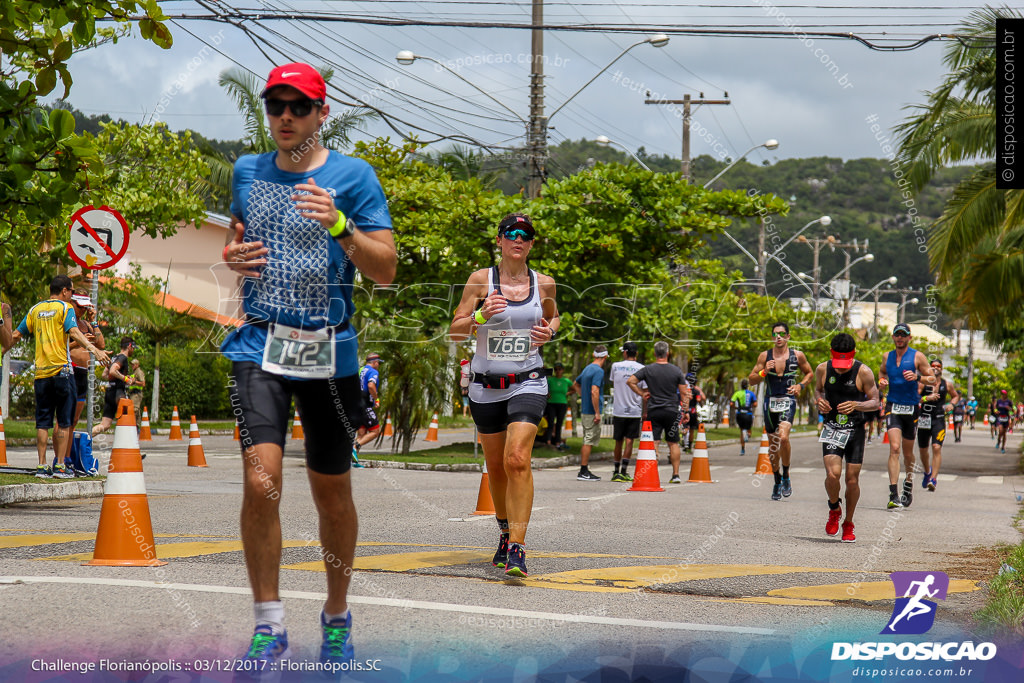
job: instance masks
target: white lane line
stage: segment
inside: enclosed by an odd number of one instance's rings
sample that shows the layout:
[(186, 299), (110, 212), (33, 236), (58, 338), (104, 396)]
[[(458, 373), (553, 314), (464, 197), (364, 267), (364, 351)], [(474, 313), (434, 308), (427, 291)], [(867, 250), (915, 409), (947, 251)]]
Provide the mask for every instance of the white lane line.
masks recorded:
[[(759, 635), (772, 635), (776, 632), (771, 629), (679, 622), (654, 621), (586, 615), (520, 610), (485, 606), (463, 605), (436, 602), (369, 597), (348, 595), (347, 601), (351, 603), (410, 609), (539, 619), (560, 622), (648, 628), (664, 630), (714, 632)], [(241, 595), (251, 598), (251, 588), (245, 587), (171, 583), (123, 579), (101, 578), (39, 576), (0, 576), (0, 585), (22, 583), (28, 584), (37, 583), (92, 585), (132, 587)], [(326, 600), (326, 593), (284, 590), (279, 593), (284, 598), (321, 601)]]
[(804, 467), (791, 467), (790, 470), (791, 473), (797, 473), (801, 474), (806, 473), (811, 473), (819, 470), (814, 468)]
[(956, 480), (958, 477), (958, 475), (940, 474), (935, 478), (939, 481), (945, 481), (947, 482)]
[(1003, 484), (1004, 480), (1004, 476), (977, 476), (977, 482), (981, 484), (995, 484), (999, 485)]

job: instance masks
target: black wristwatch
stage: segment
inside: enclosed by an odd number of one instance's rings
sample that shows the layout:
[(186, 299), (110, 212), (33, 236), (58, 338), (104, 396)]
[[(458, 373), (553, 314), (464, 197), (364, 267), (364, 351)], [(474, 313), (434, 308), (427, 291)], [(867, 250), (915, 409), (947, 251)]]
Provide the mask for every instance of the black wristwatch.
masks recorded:
[[(335, 224), (329, 231), (332, 236), (337, 239), (342, 239), (351, 237), (356, 232), (356, 223), (350, 218), (344, 217), (344, 214), (340, 214), (338, 223)], [(344, 222), (344, 227), (339, 230), (339, 226)]]

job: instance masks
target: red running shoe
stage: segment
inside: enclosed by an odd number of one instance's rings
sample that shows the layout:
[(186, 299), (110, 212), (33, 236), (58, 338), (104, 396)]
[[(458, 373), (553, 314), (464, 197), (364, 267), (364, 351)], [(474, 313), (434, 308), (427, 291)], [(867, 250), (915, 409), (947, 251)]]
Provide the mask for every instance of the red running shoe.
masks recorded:
[(845, 543), (853, 543), (856, 539), (854, 532), (854, 524), (851, 522), (844, 522), (842, 525), (842, 536), (841, 541)]
[(842, 513), (841, 507), (837, 507), (836, 509), (830, 509), (828, 515), (828, 519), (825, 526), (825, 531), (828, 536), (836, 536), (839, 532), (839, 524)]

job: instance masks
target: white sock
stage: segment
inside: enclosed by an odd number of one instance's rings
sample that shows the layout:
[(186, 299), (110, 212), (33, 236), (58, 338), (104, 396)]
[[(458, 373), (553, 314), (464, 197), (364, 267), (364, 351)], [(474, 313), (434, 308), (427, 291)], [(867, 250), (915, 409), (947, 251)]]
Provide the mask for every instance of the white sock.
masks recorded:
[(346, 609), (345, 612), (338, 614), (329, 614), (324, 610), (322, 610), (322, 619), (324, 623), (330, 623), (338, 621), (342, 621), (347, 620), (351, 610)]
[(254, 613), (256, 626), (266, 625), (270, 626), (275, 634), (279, 634), (284, 632), (283, 620), (284, 616), (284, 610), (282, 601), (270, 601), (266, 602), (254, 602)]

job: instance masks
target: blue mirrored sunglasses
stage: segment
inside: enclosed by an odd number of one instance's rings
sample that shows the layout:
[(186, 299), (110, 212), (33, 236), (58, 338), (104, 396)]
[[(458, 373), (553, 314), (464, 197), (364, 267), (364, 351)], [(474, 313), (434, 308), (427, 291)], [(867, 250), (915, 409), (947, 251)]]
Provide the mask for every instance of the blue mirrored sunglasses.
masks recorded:
[(526, 242), (534, 240), (534, 234), (530, 233), (523, 229), (512, 229), (504, 231), (501, 233), (504, 238), (514, 241), (519, 238)]

